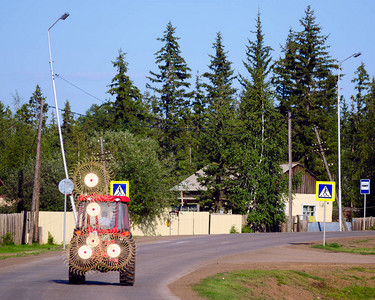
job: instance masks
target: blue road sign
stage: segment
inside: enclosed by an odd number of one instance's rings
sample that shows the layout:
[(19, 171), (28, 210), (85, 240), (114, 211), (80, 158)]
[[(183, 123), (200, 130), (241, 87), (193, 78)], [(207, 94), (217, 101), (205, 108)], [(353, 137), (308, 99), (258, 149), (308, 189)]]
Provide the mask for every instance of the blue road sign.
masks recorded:
[(370, 180), (368, 179), (361, 179), (360, 182), (360, 194), (370, 194)]
[(316, 200), (319, 201), (334, 201), (335, 199), (335, 182), (323, 181), (317, 181), (316, 184)]

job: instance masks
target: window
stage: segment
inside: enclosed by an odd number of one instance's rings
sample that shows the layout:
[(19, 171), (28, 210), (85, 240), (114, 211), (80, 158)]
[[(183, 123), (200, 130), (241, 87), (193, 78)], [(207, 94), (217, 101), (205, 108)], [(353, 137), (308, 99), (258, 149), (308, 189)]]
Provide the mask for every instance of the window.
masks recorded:
[(302, 212), (303, 216), (303, 220), (309, 220), (310, 217), (316, 217), (316, 206), (314, 205), (303, 205), (303, 210)]

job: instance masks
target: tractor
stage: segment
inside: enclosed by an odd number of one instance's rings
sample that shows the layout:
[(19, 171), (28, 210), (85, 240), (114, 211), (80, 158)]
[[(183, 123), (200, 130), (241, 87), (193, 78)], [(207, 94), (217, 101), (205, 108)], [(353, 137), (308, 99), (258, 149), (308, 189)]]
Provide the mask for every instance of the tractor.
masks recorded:
[(87, 272), (92, 271), (106, 272), (115, 271), (119, 272), (119, 280), (121, 285), (133, 286), (135, 278), (135, 261), (136, 249), (134, 240), (130, 231), (130, 225), (128, 207), (130, 200), (128, 196), (122, 195), (116, 195), (96, 194), (95, 191), (100, 191), (100, 189), (94, 189), (108, 178), (109, 173), (103, 175), (95, 161), (94, 162), (79, 165), (78, 172), (73, 173), (73, 181), (75, 181), (75, 186), (81, 187), (81, 193), (76, 199), (77, 216), (76, 225), (67, 252), (69, 268), (69, 283), (81, 284), (85, 283), (85, 276)]

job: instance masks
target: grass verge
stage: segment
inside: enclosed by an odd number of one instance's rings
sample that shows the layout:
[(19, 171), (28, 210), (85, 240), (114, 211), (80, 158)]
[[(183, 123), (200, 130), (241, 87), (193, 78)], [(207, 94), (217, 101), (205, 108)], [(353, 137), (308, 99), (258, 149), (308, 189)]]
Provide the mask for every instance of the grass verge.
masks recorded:
[(230, 300), (239, 299), (288, 299), (292, 294), (294, 299), (302, 298), (307, 299), (375, 299), (375, 271), (369, 267), (364, 268), (360, 268), (344, 268), (339, 270), (318, 270), (312, 271), (290, 270), (251, 270), (239, 271), (228, 273), (219, 273), (214, 276), (203, 279), (198, 285), (193, 286), (193, 290), (197, 292), (200, 296), (211, 300), (226, 299)]
[(358, 247), (358, 245), (368, 243), (366, 242), (371, 241), (368, 238), (367, 240), (355, 241), (351, 242), (344, 246), (336, 243), (326, 244), (325, 246), (321, 245), (315, 245), (311, 247), (315, 248), (322, 249), (330, 251), (339, 252), (367, 255), (375, 255), (375, 249), (374, 247), (368, 248), (370, 247)]
[(19, 256), (36, 255), (44, 252), (51, 251), (57, 251), (62, 249), (62, 245), (55, 245), (45, 244), (41, 245), (34, 243), (36, 244), (30, 245), (0, 245), (0, 260), (3, 259), (11, 257)]

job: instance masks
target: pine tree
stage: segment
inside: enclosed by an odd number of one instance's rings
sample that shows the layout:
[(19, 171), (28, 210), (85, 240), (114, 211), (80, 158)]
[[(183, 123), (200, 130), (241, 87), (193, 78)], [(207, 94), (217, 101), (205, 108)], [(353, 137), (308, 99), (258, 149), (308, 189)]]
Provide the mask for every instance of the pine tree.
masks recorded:
[(178, 154), (178, 152), (186, 153), (186, 149), (181, 149), (181, 145), (187, 145), (183, 142), (184, 136), (180, 128), (186, 128), (186, 116), (190, 104), (189, 101), (192, 94), (186, 90), (190, 87), (189, 78), (191, 78), (190, 69), (181, 55), (181, 51), (178, 42), (179, 38), (175, 36), (175, 32), (176, 28), (169, 22), (166, 27), (163, 37), (156, 39), (164, 43), (162, 48), (155, 54), (158, 67), (158, 72), (149, 71), (151, 76), (147, 77), (150, 82), (145, 86), (156, 93), (157, 106), (154, 106), (155, 112), (161, 120), (162, 134), (159, 138), (160, 143), (166, 154), (169, 153)]
[(264, 37), (259, 13), (258, 12), (255, 35), (255, 41), (249, 40), (246, 53), (247, 60), (243, 62), (250, 78), (241, 75), (241, 82), (243, 86), (240, 105), (240, 143), (236, 148), (233, 162), (235, 171), (232, 175), (233, 181), (233, 202), (242, 205), (242, 213), (248, 213), (248, 224), (255, 231), (265, 230), (270, 231), (276, 230), (280, 222), (284, 220), (283, 188), (282, 184), (283, 180), (280, 165), (284, 156), (283, 145), (286, 138), (281, 121), (281, 116), (274, 107), (273, 96), (270, 86), (269, 75), (271, 71), (271, 48), (264, 45)]
[(145, 118), (145, 112), (140, 91), (132, 82), (127, 74), (128, 70), (128, 64), (125, 60), (125, 55), (120, 48), (116, 61), (112, 62), (117, 71), (116, 76), (112, 79), (112, 83), (107, 87), (111, 88), (106, 92), (116, 97), (113, 107), (115, 115), (115, 123), (119, 124), (118, 129), (127, 129), (134, 133), (140, 133), (144, 131), (143, 125), (143, 121)]
[(228, 177), (228, 172), (231, 146), (234, 142), (235, 110), (235, 98), (236, 90), (231, 86), (234, 79), (231, 63), (228, 59), (227, 54), (224, 50), (221, 33), (217, 33), (216, 41), (213, 43), (214, 55), (210, 55), (211, 58), (209, 67), (210, 71), (203, 74), (203, 77), (209, 81), (204, 86), (207, 94), (208, 108), (207, 127), (203, 134), (201, 143), (205, 166), (204, 168), (205, 176), (200, 179), (207, 190), (202, 192), (201, 199), (201, 204), (212, 211), (227, 210), (232, 208), (228, 201), (228, 189), (227, 185)]
[(284, 52), (284, 57), (275, 63), (275, 82), (277, 86), (276, 92), (280, 101), (280, 110), (286, 118), (286, 112), (291, 110), (293, 118), (293, 160), (299, 161), (318, 176), (323, 175), (327, 177), (320, 157), (314, 153), (313, 146), (316, 142), (312, 126), (319, 126), (322, 140), (327, 141), (330, 148), (335, 148), (336, 144), (335, 140), (336, 98), (336, 78), (331, 71), (336, 67), (328, 52), (328, 47), (326, 43), (328, 36), (322, 34), (322, 29), (316, 22), (313, 10), (309, 5), (305, 11), (305, 15), (300, 21), (303, 30), (296, 32), (290, 32)]

